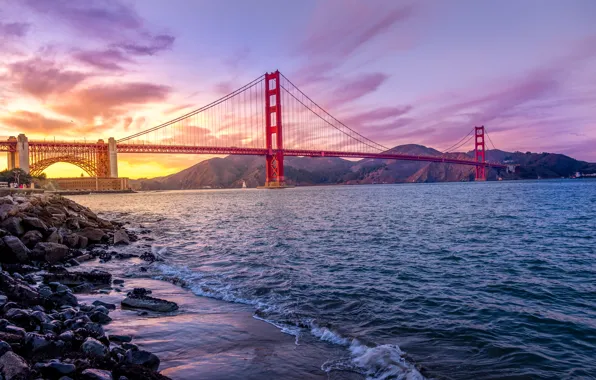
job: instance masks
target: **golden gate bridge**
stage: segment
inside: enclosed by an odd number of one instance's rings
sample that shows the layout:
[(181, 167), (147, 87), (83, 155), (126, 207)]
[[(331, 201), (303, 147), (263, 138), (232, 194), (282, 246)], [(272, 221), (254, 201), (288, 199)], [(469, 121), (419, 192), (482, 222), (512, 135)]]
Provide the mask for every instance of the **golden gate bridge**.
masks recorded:
[(475, 166), (476, 181), (486, 180), (488, 168), (505, 169), (507, 165), (486, 161), (485, 126), (474, 127), (470, 133), (447, 150), (454, 151), (474, 140), (474, 159), (453, 158), (446, 152), (440, 156), (409, 155), (396, 153), (389, 148), (371, 140), (341, 122), (316, 103), (281, 73), (277, 71), (259, 77), (249, 83), (213, 102), (193, 111), (154, 127), (117, 140), (112, 138), (95, 142), (31, 141), (23, 134), (0, 142), (0, 151), (7, 151), (8, 169), (19, 168), (34, 175), (39, 175), (49, 166), (58, 162), (71, 163), (81, 168), (92, 177), (118, 177), (117, 153), (245, 155), (265, 156), (266, 187), (276, 188), (285, 186), (284, 156), (367, 158), (432, 162)]

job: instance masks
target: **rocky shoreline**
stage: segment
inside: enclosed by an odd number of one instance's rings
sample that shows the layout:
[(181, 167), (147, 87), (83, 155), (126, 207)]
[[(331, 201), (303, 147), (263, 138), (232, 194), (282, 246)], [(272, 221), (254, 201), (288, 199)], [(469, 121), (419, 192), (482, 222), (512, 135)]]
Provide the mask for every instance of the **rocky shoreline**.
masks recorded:
[[(85, 271), (77, 269), (81, 262), (95, 258), (105, 261), (136, 257), (151, 262), (159, 259), (150, 252), (139, 255), (119, 253), (110, 248), (114, 245), (126, 245), (138, 239), (135, 233), (125, 230), (122, 223), (101, 219), (89, 209), (59, 195), (33, 194), (0, 197), (0, 344), (0, 377), (7, 380), (41, 379), (84, 380), (169, 379), (158, 372), (160, 361), (156, 355), (138, 348), (129, 336), (107, 335), (102, 327), (112, 320), (108, 314), (117, 306), (97, 300), (89, 304), (79, 303), (75, 294), (100, 294), (121, 291), (122, 279), (113, 279), (110, 273), (98, 270)], [(175, 303), (150, 296), (151, 290), (137, 288), (128, 293), (121, 303), (122, 308), (137, 309), (141, 314), (150, 311), (160, 313), (170, 312), (179, 308)]]

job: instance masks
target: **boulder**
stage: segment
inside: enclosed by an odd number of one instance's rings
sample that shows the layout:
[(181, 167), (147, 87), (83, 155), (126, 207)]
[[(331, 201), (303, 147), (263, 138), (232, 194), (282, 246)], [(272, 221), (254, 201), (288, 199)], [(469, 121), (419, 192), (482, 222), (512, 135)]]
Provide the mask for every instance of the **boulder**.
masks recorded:
[(122, 306), (125, 307), (137, 309), (142, 309), (159, 312), (169, 312), (174, 311), (178, 309), (178, 305), (173, 302), (152, 297), (145, 295), (141, 295), (131, 292), (121, 303)]
[(114, 235), (113, 240), (114, 245), (128, 245), (130, 244), (130, 240), (128, 235), (124, 229), (120, 229), (120, 230), (115, 231)]
[(23, 358), (11, 351), (9, 351), (0, 357), (0, 372), (5, 380), (16, 380), (27, 379), (29, 375), (30, 371), (29, 367), (27, 363)]
[(25, 262), (29, 260), (30, 251), (23, 243), (18, 237), (12, 236), (4, 236), (2, 240), (5, 246), (5, 248), (0, 256), (0, 261), (13, 263), (18, 262)]
[(13, 216), (17, 214), (19, 210), (17, 205), (6, 203), (0, 205), (0, 220), (4, 220), (8, 218), (9, 216)]
[(100, 359), (106, 357), (109, 353), (108, 348), (100, 342), (94, 338), (88, 337), (84, 342), (81, 347), (81, 351), (87, 356), (91, 358), (96, 358)]
[(95, 311), (89, 315), (91, 321), (96, 322), (102, 324), (107, 324), (112, 321), (112, 318), (110, 317), (106, 314), (99, 311)]
[(42, 241), (43, 237), (42, 233), (36, 230), (29, 230), (31, 231), (27, 231), (21, 238), (21, 241), (29, 248), (33, 248), (37, 243)]
[(77, 298), (73, 294), (68, 291), (60, 291), (53, 293), (49, 298), (49, 300), (53, 302), (59, 306), (77, 306), (78, 302)]
[(53, 342), (44, 335), (39, 334), (35, 333), (27, 333), (25, 337), (25, 348), (26, 352), (32, 355), (37, 355), (49, 352), (53, 350)]
[(106, 370), (96, 369), (87, 369), (82, 372), (82, 377), (81, 378), (85, 380), (113, 380), (111, 372)]
[(78, 248), (84, 249), (85, 248), (88, 246), (88, 238), (84, 236), (80, 236), (79, 234), (78, 244)]
[(76, 248), (79, 246), (79, 242), (80, 236), (76, 234), (72, 233), (73, 234), (69, 234), (64, 237), (63, 242), (66, 245), (71, 248)]
[(86, 283), (95, 284), (104, 284), (109, 285), (111, 282), (112, 275), (108, 272), (97, 270), (94, 270), (86, 272), (84, 271), (70, 272), (50, 273), (42, 274), (44, 283), (55, 282), (59, 282), (65, 285), (72, 286), (82, 285)]
[(47, 242), (61, 244), (63, 243), (63, 238), (61, 234), (56, 230), (53, 230), (46, 240)]
[(72, 364), (68, 363), (63, 363), (59, 361), (55, 361), (47, 363), (38, 363), (33, 367), (37, 370), (40, 371), (43, 375), (48, 377), (55, 378), (62, 376), (73, 374), (76, 370), (76, 366)]
[(22, 235), (26, 232), (25, 231), (24, 227), (23, 227), (21, 218), (14, 216), (15, 217), (10, 217), (3, 221), (0, 225), (2, 228), (9, 232), (13, 235), (18, 236)]
[(48, 228), (45, 223), (38, 218), (32, 217), (26, 217), (22, 218), (22, 223), (24, 227), (28, 230), (36, 230), (42, 232), (43, 234), (47, 233), (48, 229)]
[(29, 305), (38, 305), (41, 300), (40, 294), (28, 284), (23, 281), (16, 280), (6, 273), (4, 272), (0, 272), (0, 290), (11, 300), (17, 301), (22, 304)]
[(110, 342), (123, 343), (129, 343), (132, 341), (132, 337), (127, 335), (109, 335), (109, 338)]
[(94, 243), (98, 243), (102, 241), (106, 236), (105, 232), (99, 228), (87, 227), (82, 230), (76, 233), (80, 234), (79, 235), (84, 237), (88, 239), (88, 241)]
[(64, 259), (68, 254), (68, 247), (64, 245), (58, 243), (48, 242), (41, 242), (36, 244), (36, 245), (32, 251), (32, 256), (38, 259), (42, 258), (49, 263), (52, 264), (56, 263)]
[(125, 363), (136, 365), (140, 365), (144, 367), (148, 368), (154, 371), (158, 370), (160, 363), (159, 358), (155, 355), (147, 351), (141, 350), (127, 350), (125, 357)]
[(5, 355), (3, 354), (9, 351), (12, 351), (12, 348), (7, 342), (0, 340), (0, 356)]
[(98, 306), (102, 306), (109, 310), (115, 310), (116, 308), (116, 304), (106, 303), (99, 300), (96, 300), (91, 304), (97, 307)]

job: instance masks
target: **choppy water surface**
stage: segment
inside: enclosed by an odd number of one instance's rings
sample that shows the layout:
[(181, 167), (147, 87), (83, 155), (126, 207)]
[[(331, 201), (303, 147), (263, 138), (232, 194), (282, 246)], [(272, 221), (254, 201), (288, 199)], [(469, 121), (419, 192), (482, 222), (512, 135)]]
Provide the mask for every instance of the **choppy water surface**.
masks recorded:
[(194, 294), (255, 305), (256, 315), (297, 336), (297, 344), (345, 345), (344, 354), (320, 358), (323, 370), (352, 369), (373, 378), (419, 378), (417, 367), (426, 378), (478, 379), (499, 378), (596, 378), (596, 181), (557, 181), (350, 186), (298, 188), (279, 191), (251, 190), (221, 190), (77, 196), (73, 199), (107, 215), (145, 225), (153, 230), (156, 246), (167, 260), (157, 268), (159, 273), (180, 275), (191, 282)]

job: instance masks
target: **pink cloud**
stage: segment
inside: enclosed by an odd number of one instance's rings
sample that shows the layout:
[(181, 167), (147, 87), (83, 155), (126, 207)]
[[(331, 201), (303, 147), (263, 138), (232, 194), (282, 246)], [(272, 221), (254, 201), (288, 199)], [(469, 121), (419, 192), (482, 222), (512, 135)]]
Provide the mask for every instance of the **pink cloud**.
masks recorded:
[(346, 124), (350, 126), (357, 126), (374, 123), (375, 121), (379, 121), (391, 118), (395, 118), (403, 115), (407, 113), (412, 110), (412, 106), (406, 105), (408, 106), (392, 107), (381, 107), (368, 111), (366, 111), (343, 118), (342, 117), (342, 121)]
[(123, 70), (122, 64), (134, 62), (118, 49), (107, 49), (105, 50), (100, 50), (96, 51), (92, 50), (79, 51), (74, 53), (73, 57), (79, 61), (99, 69), (114, 71), (119, 71)]
[(330, 98), (332, 99), (329, 104), (333, 107), (337, 107), (363, 97), (375, 91), (388, 79), (388, 75), (381, 73), (368, 74), (360, 75), (354, 79), (343, 81), (340, 87), (337, 87)]

